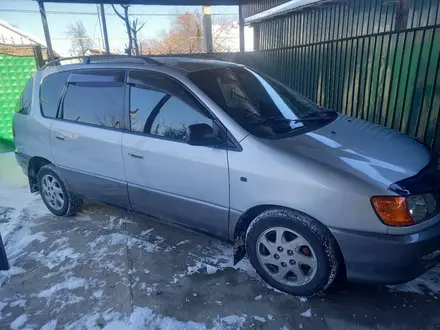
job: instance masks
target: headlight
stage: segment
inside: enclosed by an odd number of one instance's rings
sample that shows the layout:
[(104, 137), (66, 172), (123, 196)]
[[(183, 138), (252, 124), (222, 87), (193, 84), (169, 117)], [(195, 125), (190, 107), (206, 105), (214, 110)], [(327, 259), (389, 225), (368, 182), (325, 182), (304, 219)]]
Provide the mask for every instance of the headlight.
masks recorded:
[(386, 224), (392, 226), (409, 226), (417, 224), (427, 220), (440, 213), (440, 197), (438, 194), (430, 193), (405, 197), (393, 196), (382, 196), (372, 197), (371, 200), (372, 205), (380, 219)]
[(438, 213), (437, 209), (439, 204), (438, 202), (438, 195), (430, 194), (421, 194), (423, 195), (418, 195), (407, 197), (407, 205), (409, 213), (416, 223), (418, 223), (428, 219)]

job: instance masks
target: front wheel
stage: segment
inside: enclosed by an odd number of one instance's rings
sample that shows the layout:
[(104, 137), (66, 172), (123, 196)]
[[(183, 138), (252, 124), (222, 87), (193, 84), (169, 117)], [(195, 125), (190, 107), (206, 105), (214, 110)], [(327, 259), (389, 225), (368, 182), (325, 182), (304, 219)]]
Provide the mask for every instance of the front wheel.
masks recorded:
[(81, 208), (83, 204), (83, 201), (75, 196), (68, 186), (66, 181), (56, 166), (52, 164), (48, 164), (41, 168), (38, 174), (38, 183), (40, 194), (47, 208), (54, 214), (58, 216), (68, 216), (75, 215)]
[(317, 294), (328, 288), (335, 278), (337, 273), (339, 262), (337, 243), (327, 228), (316, 220), (300, 212), (286, 209), (276, 209), (263, 212), (249, 226), (246, 236), (246, 250), (251, 263), (261, 277), (274, 288), (287, 293), (298, 296), (309, 296)]

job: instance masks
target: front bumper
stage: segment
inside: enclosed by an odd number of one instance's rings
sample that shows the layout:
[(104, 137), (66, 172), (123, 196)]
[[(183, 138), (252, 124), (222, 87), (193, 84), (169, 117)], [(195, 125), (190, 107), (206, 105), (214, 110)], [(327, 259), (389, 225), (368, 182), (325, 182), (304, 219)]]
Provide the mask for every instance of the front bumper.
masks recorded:
[(347, 272), (347, 278), (352, 281), (368, 283), (389, 284), (398, 284), (407, 282), (418, 277), (431, 268), (440, 262), (440, 223), (417, 233), (406, 235), (394, 235), (365, 233), (332, 229), (332, 232), (338, 242), (344, 258)]
[(29, 156), (17, 151), (15, 151), (15, 156), (18, 164), (19, 164), (23, 171), (26, 176), (28, 175), (28, 169), (30, 160), (30, 156)]

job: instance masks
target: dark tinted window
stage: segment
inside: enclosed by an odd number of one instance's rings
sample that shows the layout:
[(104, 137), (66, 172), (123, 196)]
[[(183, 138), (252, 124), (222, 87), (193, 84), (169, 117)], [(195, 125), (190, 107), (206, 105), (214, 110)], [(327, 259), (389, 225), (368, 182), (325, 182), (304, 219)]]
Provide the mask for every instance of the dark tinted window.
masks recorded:
[[(123, 120), (124, 94), (123, 72), (101, 72), (85, 72), (72, 74), (69, 78), (68, 86), (63, 104), (63, 119), (84, 123), (108, 127), (119, 128)], [(114, 75), (112, 79), (107, 78)]]
[[(317, 122), (323, 125), (333, 120), (335, 116), (322, 111), (320, 107), (300, 94), (273, 79), (243, 67), (232, 67), (230, 68), (223, 68), (203, 70), (189, 74), (190, 79), (240, 125), (254, 135), (261, 137), (271, 137), (288, 133), (300, 128), (304, 130), (308, 125), (316, 127)], [(319, 119), (311, 121), (294, 121), (307, 118)]]
[(40, 99), (41, 109), (44, 116), (51, 118), (55, 118), (56, 116), (60, 101), (65, 85), (70, 74), (70, 72), (59, 72), (51, 75), (45, 78), (40, 88)]
[(130, 86), (130, 116), (131, 130), (138, 132), (145, 132), (146, 124), (147, 120), (155, 107), (167, 94), (163, 92), (158, 91), (134, 86)]
[(212, 120), (206, 117), (206, 116), (195, 109), (189, 106), (177, 97), (171, 97), (164, 105), (152, 123), (151, 134), (162, 136), (178, 140), (186, 140), (186, 130), (189, 125), (200, 123), (206, 123), (212, 127), (213, 125)]
[(33, 78), (32, 76), (26, 85), (17, 103), (15, 110), (15, 112), (27, 115), (28, 114), (29, 114), (31, 110), (31, 106), (33, 91)]
[(132, 130), (161, 136), (177, 140), (186, 140), (186, 130), (189, 125), (199, 123), (206, 123), (212, 127), (213, 123), (206, 111), (201, 105), (188, 91), (183, 85), (173, 79), (162, 74), (134, 71), (129, 74), (130, 80), (128, 81), (132, 84), (131, 91), (130, 112), (131, 128)]

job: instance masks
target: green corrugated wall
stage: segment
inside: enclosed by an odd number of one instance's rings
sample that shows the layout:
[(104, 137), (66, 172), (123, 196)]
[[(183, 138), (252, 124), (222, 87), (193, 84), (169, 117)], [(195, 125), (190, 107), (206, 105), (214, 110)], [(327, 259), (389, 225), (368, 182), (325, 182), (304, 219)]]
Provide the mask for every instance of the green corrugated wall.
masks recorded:
[(34, 57), (30, 56), (16, 56), (5, 54), (0, 54), (0, 140), (4, 139), (12, 141), (12, 120), (15, 106), (28, 80), (36, 70), (36, 62)]

